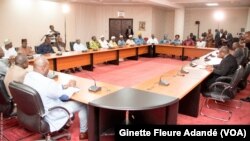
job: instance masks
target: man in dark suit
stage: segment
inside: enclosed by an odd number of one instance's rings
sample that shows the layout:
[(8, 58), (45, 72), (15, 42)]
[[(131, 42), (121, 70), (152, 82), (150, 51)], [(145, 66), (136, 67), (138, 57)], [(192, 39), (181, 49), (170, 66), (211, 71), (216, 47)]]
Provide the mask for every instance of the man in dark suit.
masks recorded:
[(131, 26), (128, 26), (128, 29), (126, 29), (126, 36), (128, 40), (130, 34), (131, 35), (133, 36), (134, 34), (133, 30)]
[(222, 60), (220, 64), (211, 66), (212, 65), (206, 66), (206, 68), (208, 71), (212, 71), (212, 73), (205, 81), (202, 87), (202, 90), (205, 91), (206, 91), (211, 84), (214, 83), (217, 78), (221, 76), (226, 76), (234, 74), (234, 73), (238, 67), (237, 61), (236, 61), (235, 57), (230, 54), (229, 52), (229, 48), (225, 46), (222, 46), (219, 51), (218, 57), (221, 58), (222, 58)]
[(215, 32), (215, 36), (214, 41), (215, 43), (215, 47), (218, 48), (220, 47), (220, 41), (221, 43), (220, 38), (220, 33), (218, 29), (216, 29)]

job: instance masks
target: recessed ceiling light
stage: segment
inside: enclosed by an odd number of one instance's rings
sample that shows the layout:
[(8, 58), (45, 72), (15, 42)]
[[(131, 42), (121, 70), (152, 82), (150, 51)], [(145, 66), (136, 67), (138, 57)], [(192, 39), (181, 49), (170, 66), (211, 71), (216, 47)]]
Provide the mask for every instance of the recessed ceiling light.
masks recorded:
[(220, 4), (216, 3), (206, 3), (206, 6), (218, 6)]

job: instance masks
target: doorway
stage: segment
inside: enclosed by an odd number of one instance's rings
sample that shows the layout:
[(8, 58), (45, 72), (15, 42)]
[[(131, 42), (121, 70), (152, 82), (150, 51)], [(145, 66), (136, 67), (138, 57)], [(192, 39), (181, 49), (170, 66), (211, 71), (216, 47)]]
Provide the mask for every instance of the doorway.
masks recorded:
[(109, 38), (110, 40), (111, 36), (115, 36), (116, 38), (116, 42), (119, 38), (120, 33), (121, 34), (123, 35), (125, 40), (126, 40), (126, 35), (125, 37), (126, 32), (126, 28), (127, 30), (128, 26), (131, 26), (133, 30), (133, 19), (109, 19)]

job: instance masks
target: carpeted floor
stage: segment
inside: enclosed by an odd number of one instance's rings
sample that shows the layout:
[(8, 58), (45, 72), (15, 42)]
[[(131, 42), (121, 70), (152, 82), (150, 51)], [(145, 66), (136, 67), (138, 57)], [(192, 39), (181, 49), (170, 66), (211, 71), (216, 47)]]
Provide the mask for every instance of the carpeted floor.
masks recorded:
[[(158, 57), (160, 58), (140, 58), (138, 61), (128, 60), (121, 62), (119, 66), (115, 65), (110, 65), (104, 64), (96, 65), (93, 72), (88, 71), (84, 71), (73, 74), (77, 76), (86, 78), (90, 78), (89, 75), (93, 76), (96, 80), (113, 84), (125, 87), (130, 87), (136, 84), (167, 71), (187, 63), (187, 61), (182, 61), (175, 59), (164, 58)], [(224, 124), (228, 125), (239, 124), (250, 125), (250, 109), (249, 111), (250, 103), (248, 102), (242, 102), (242, 107), (238, 109), (229, 108), (233, 111), (233, 114), (231, 120), (227, 122), (225, 122), (205, 117), (200, 115), (196, 118), (179, 114), (178, 117), (178, 124), (181, 125), (187, 124), (189, 125), (200, 124), (204, 125), (211, 124)], [(18, 140), (26, 136), (32, 135), (29, 137), (22, 140), (38, 140), (41, 136), (37, 134), (31, 135), (32, 134), (28, 131), (19, 126), (16, 119), (11, 120), (3, 122), (3, 136), (0, 137), (0, 140), (7, 141), (7, 140), (12, 141)], [(77, 116), (73, 124), (70, 129), (70, 131), (72, 134), (72, 140), (75, 141), (80, 140), (78, 139), (79, 131), (79, 122)], [(240, 91), (236, 97), (236, 99), (243, 98), (250, 95), (250, 85), (244, 90)], [(225, 116), (224, 114), (213, 111), (212, 110), (204, 109), (204, 112), (218, 116)], [(205, 98), (201, 97), (201, 101), (200, 104), (203, 104)], [(218, 105), (212, 104), (216, 107)], [(232, 105), (235, 103), (229, 103)], [(66, 140), (65, 138), (60, 140)]]

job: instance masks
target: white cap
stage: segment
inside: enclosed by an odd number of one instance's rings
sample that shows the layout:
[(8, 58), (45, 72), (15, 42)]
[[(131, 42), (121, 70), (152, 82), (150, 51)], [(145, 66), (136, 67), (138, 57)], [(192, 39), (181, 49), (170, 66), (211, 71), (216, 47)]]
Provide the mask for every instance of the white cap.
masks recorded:
[(129, 35), (129, 38), (134, 37), (131, 35)]
[(115, 39), (115, 36), (112, 36), (111, 39)]
[(11, 43), (12, 42), (8, 39), (5, 39), (4, 41), (4, 45), (7, 45)]
[(121, 38), (124, 36), (122, 35), (118, 36)]

